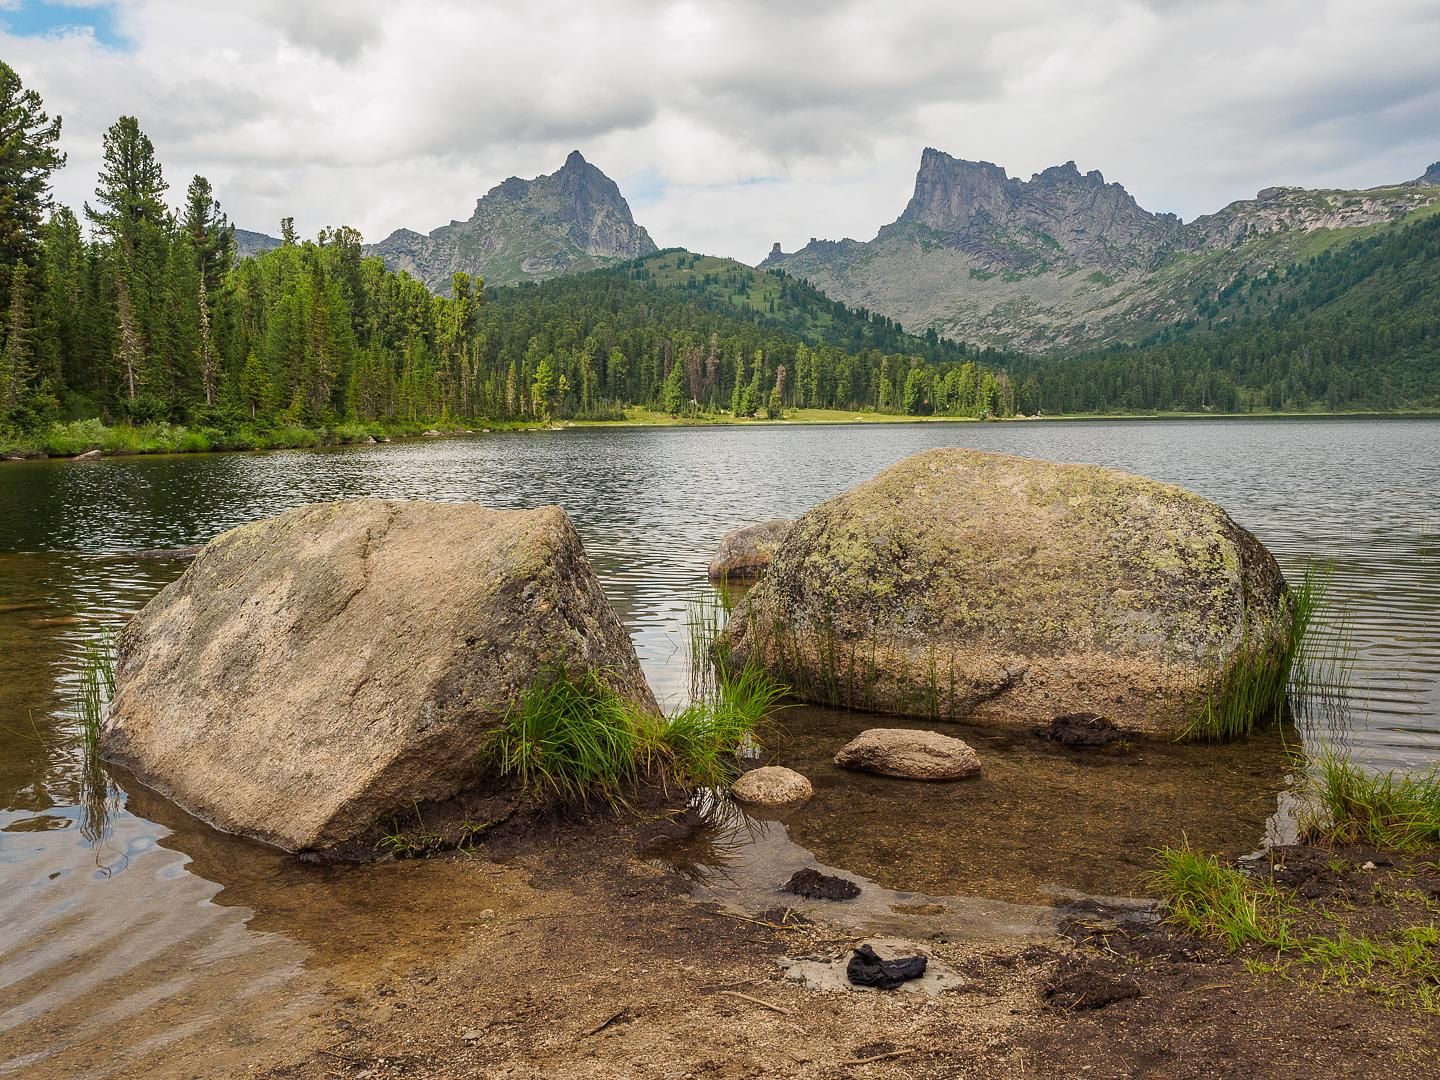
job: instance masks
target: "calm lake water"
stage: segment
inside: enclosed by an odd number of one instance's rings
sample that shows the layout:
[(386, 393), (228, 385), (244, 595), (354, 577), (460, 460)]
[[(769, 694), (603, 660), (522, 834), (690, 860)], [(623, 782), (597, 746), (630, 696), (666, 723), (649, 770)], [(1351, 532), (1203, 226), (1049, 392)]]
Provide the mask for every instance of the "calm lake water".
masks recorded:
[[(1343, 740), (1358, 759), (1376, 768), (1428, 767), (1440, 761), (1440, 420), (1235, 421), (1231, 420), (589, 430), (468, 437), (383, 446), (259, 454), (14, 463), (0, 465), (0, 926), (0, 1075), (49, 1067), (123, 1073), (228, 1024), (240, 1039), (263, 1041), (287, 1022), (272, 1000), (303, 1001), (304, 969), (326, 935), (314, 912), (329, 916), (375, 885), (365, 870), (321, 873), (243, 841), (218, 836), (132, 784), (87, 774), (71, 710), (84, 645), (140, 607), (184, 566), (128, 553), (203, 542), (221, 530), (310, 501), (369, 496), (472, 500), (507, 508), (557, 503), (569, 510), (661, 700), (681, 701), (687, 688), (685, 609), (723, 532), (743, 524), (799, 513), (914, 451), (949, 444), (1112, 466), (1177, 483), (1215, 499), (1270, 547), (1292, 579), (1312, 560), (1334, 565), (1328, 632), (1354, 650), (1349, 707), (1326, 738)], [(1187, 832), (1194, 841), (1238, 854), (1260, 843), (1285, 789), (1288, 758), (1280, 735), (1222, 749), (1150, 747), (1122, 761), (1088, 766), (1012, 734), (964, 729), (987, 759), (987, 784), (909, 788), (839, 776), (826, 764), (838, 740), (864, 717), (793, 709), (773, 752), (815, 775), (817, 800), (776, 824), (786, 845), (894, 888), (1039, 905), (1062, 890), (1135, 892), (1147, 850)], [(93, 1047), (142, 1015), (167, 1022), (101, 1069)], [(246, 1013), (246, 994), (268, 1003)]]

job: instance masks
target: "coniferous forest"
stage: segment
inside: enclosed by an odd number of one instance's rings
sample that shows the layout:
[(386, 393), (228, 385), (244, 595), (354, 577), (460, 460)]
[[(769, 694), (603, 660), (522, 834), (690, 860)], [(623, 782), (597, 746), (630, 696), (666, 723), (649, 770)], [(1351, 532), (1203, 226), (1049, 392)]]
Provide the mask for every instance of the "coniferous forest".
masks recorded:
[(57, 147), (61, 126), (10, 67), (0, 66), (0, 444), (72, 452), (92, 446), (179, 449), (275, 445), (464, 423), (622, 419), (636, 405), (677, 417), (780, 417), (798, 408), (986, 418), (1061, 413), (1415, 410), (1440, 407), (1440, 216), (1345, 245), (1283, 271), (1234, 281), (1217, 296), (1198, 298), (1195, 318), (1142, 345), (1071, 357), (1033, 357), (978, 350), (928, 334), (914, 337), (885, 316), (836, 303), (798, 279), (676, 249), (578, 276), (487, 291), (480, 279), (455, 274), (449, 297), (433, 296), (419, 281), (364, 255), (360, 233), (340, 225), (302, 241), (287, 218), (280, 248), (237, 259), (233, 228), (204, 176), (173, 189), (151, 142), (134, 117), (122, 117), (106, 132), (98, 187), (79, 212), (52, 203), (49, 179), (65, 162)]

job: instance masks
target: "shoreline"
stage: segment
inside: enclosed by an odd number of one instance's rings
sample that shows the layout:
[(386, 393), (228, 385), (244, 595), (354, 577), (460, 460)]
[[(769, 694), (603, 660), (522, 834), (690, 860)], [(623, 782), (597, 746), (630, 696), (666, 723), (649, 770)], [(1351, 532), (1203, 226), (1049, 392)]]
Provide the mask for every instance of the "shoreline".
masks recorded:
[[(951, 416), (918, 416), (868, 411), (802, 409), (778, 419), (717, 416), (677, 417), (634, 406), (623, 420), (565, 420), (552, 422), (474, 419), (465, 427), (439, 428), (430, 423), (399, 424), (348, 422), (332, 428), (285, 427), (271, 430), (244, 428), (233, 431), (192, 428), (181, 425), (105, 425), (96, 420), (70, 422), (45, 436), (0, 446), (0, 461), (72, 460), (84, 457), (119, 457), (211, 453), (235, 453), (326, 448), (508, 433), (616, 428), (726, 428), (808, 426), (859, 426), (879, 424), (986, 424), (1102, 422), (1359, 420), (1440, 420), (1440, 410), (1388, 411), (1202, 413), (1084, 413), (982, 418)], [(82, 426), (95, 437), (77, 439), (65, 429)]]

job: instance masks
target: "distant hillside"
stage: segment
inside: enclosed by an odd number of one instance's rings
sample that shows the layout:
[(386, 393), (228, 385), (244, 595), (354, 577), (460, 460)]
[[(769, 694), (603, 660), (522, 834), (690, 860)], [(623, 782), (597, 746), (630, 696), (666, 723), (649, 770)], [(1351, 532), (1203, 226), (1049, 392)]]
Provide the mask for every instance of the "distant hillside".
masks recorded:
[(1020, 181), (992, 163), (960, 160), (929, 147), (922, 156), (913, 197), (899, 218), (869, 242), (813, 240), (795, 254), (774, 250), (760, 266), (800, 276), (844, 303), (884, 313), (914, 332), (933, 328), (942, 334), (1001, 348), (1074, 352), (1098, 345), (1137, 341), (1201, 314), (1239, 276), (1251, 277), (1440, 210), (1440, 166), (1409, 183), (1361, 191), (1313, 191), (1297, 188), (1270, 188), (1187, 225), (1171, 215), (1143, 210), (1120, 184), (1106, 182), (1099, 172), (1081, 173), (1071, 161)]
[(1009, 359), (1009, 372), (1019, 382), (1035, 379), (1037, 405), (1049, 412), (1132, 410), (1220, 411), (1344, 409), (1403, 410), (1440, 409), (1440, 214), (1431, 213), (1399, 228), (1390, 227), (1283, 267), (1235, 277), (1202, 312), (1159, 333), (1145, 346), (1070, 357)]
[(247, 258), (280, 247), (282, 243), (281, 239), (258, 232), (237, 228), (234, 230), (236, 245), (236, 257), (241, 258)]
[(584, 271), (655, 252), (656, 247), (644, 228), (635, 223), (629, 207), (613, 180), (584, 159), (578, 150), (571, 153), (559, 171), (527, 181), (513, 176), (490, 190), (478, 203), (468, 221), (455, 221), (424, 234), (402, 228), (366, 250), (381, 257), (390, 269), (408, 271), (437, 293), (449, 296), (453, 273), (481, 274), (487, 285), (503, 285)]
[(691, 253), (682, 249), (669, 249), (601, 272), (608, 276), (620, 276), (642, 288), (677, 293), (710, 309), (758, 325), (789, 332), (796, 340), (815, 345), (831, 345), (853, 352), (868, 349), (922, 356), (932, 360), (954, 359), (973, 354), (972, 348), (934, 335), (917, 336), (906, 333), (895, 320), (830, 299), (809, 283), (781, 272), (757, 270), (735, 260)]

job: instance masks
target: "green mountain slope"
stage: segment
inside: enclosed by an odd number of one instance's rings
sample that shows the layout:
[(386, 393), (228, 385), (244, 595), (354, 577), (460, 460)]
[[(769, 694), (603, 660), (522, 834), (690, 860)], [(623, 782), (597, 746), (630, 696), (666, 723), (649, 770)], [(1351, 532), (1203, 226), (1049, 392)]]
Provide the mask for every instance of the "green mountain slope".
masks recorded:
[(1399, 228), (1387, 228), (1350, 243), (1333, 245), (1306, 259), (1260, 273), (1239, 275), (1195, 316), (1156, 335), (1144, 346), (1065, 358), (1009, 359), (1008, 368), (1017, 380), (1035, 379), (1038, 404), (1049, 412), (1176, 409), (1194, 411), (1345, 409), (1412, 410), (1440, 408), (1440, 214), (1431, 212)]

